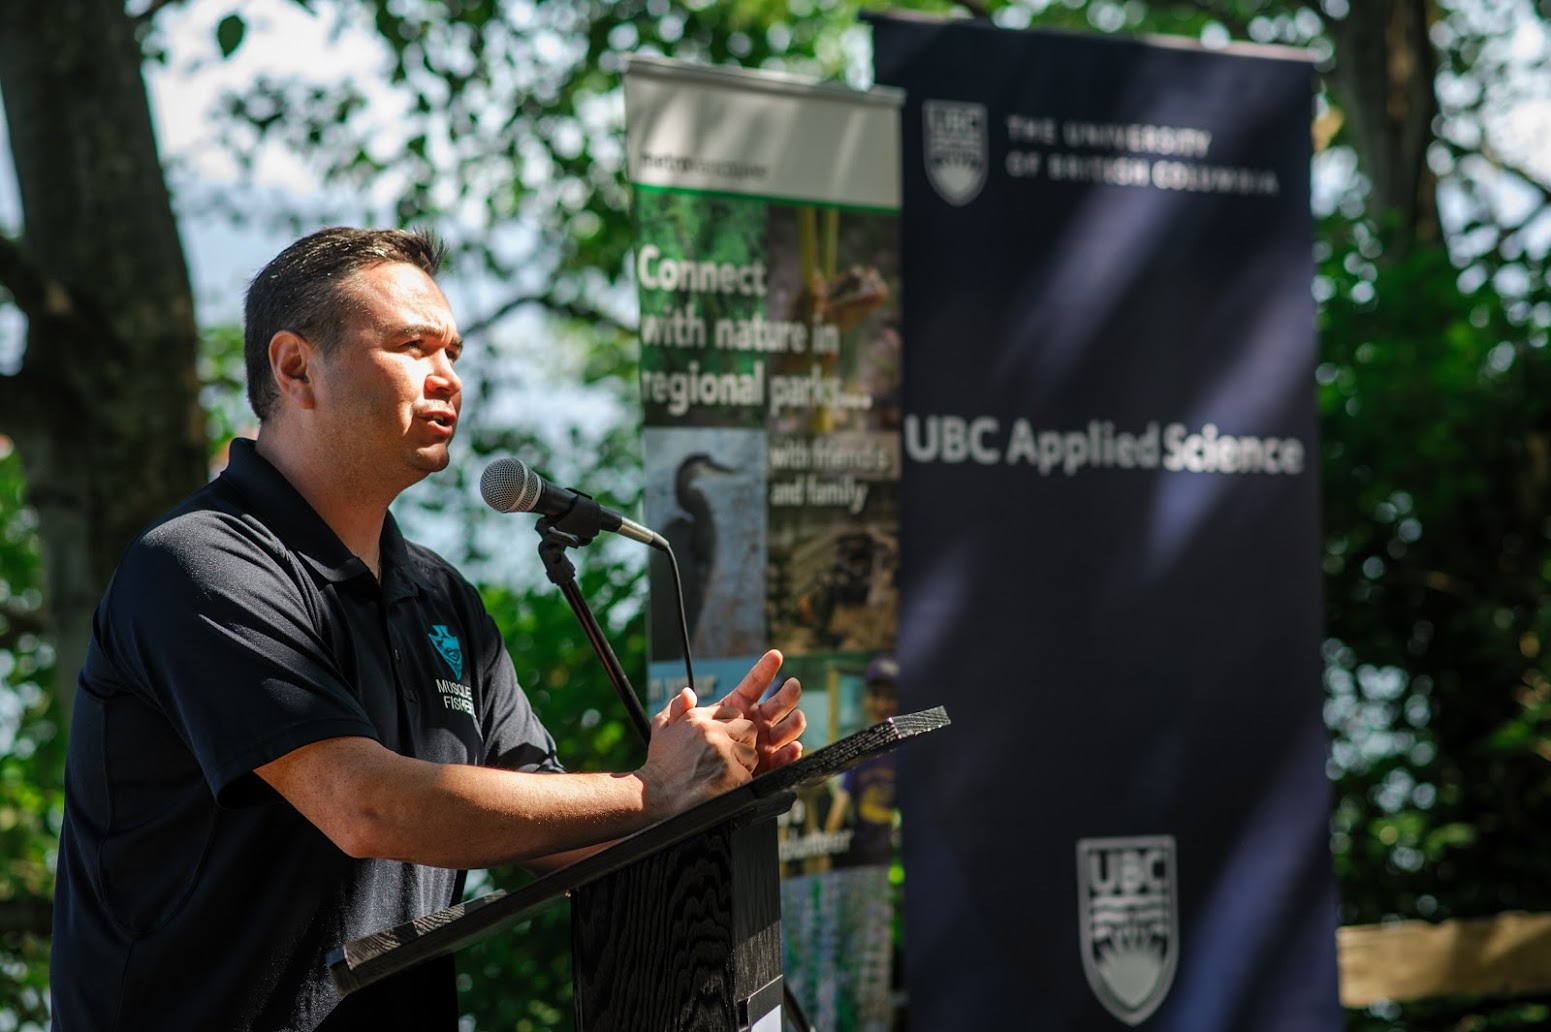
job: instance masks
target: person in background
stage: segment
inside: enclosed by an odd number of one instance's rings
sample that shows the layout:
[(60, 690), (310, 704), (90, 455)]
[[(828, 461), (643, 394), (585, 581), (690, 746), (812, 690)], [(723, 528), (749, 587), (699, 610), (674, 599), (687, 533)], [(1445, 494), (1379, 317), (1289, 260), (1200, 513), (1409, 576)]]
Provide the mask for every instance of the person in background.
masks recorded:
[[(895, 757), (891, 750), (865, 760), (843, 774), (840, 781), (840, 794), (831, 813), (831, 831), (846, 827), (852, 832), (847, 849), (835, 858), (834, 867), (878, 865), (888, 866), (893, 860), (895, 819), (897, 814)], [(893, 655), (884, 655), (871, 660), (863, 674), (863, 706), (870, 725), (882, 722), (897, 713), (898, 663)]]

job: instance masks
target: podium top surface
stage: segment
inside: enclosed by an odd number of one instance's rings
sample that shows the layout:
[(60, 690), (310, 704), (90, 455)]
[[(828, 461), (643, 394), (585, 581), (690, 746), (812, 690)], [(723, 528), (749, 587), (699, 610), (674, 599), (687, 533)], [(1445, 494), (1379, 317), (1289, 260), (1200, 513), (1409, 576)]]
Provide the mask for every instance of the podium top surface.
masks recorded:
[(730, 791), (648, 827), (580, 861), (550, 873), (513, 892), (498, 891), (349, 942), (329, 952), (330, 973), (341, 992), (347, 994), (414, 965), (451, 953), (501, 932), (553, 904), (578, 889), (650, 855), (731, 820), (785, 811), (795, 790), (818, 784), (871, 757), (891, 750), (904, 741), (947, 726), (950, 722), (942, 706), (890, 718), (847, 736)]

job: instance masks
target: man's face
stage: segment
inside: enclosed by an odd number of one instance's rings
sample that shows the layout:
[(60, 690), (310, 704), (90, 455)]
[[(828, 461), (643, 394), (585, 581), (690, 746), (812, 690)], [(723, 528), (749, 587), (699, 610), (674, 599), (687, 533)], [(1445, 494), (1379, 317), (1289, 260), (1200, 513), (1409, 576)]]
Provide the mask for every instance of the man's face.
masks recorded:
[(462, 348), (449, 304), (437, 284), (417, 267), (402, 263), (386, 263), (357, 271), (343, 285), (359, 306), (336, 349), (320, 363), (315, 383), (321, 431), (329, 434), (344, 475), (402, 482), (400, 489), (446, 467), (461, 403), (461, 381), (452, 367)]

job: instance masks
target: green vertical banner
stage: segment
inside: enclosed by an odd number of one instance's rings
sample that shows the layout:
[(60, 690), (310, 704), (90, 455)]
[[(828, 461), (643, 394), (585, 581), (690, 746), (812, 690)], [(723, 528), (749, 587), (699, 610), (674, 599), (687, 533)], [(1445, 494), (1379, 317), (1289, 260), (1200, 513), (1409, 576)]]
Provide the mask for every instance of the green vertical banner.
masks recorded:
[[(768, 645), (786, 654), (782, 675), (802, 679), (809, 750), (891, 715), (895, 706), (901, 434), (899, 300), (899, 90), (861, 91), (789, 77), (636, 57), (625, 71), (627, 146), (636, 226), (635, 273), (639, 291), (646, 521), (672, 544), (683, 584), (683, 630), (670, 568), (655, 552), (650, 572), (648, 703), (657, 707), (686, 682), (685, 638), (702, 702), (725, 695)], [(812, 1024), (835, 1031), (892, 1029), (898, 959), (894, 901), (900, 881), (893, 761), (880, 760), (806, 793), (781, 820), (780, 837), (785, 978)]]

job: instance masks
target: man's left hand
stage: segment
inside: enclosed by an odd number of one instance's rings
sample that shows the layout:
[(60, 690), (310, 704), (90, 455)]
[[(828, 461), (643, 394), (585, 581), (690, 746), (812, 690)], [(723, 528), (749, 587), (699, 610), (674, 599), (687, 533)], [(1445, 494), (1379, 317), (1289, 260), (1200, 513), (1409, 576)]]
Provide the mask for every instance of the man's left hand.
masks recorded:
[(772, 696), (760, 700), (780, 669), (784, 657), (778, 650), (770, 650), (760, 659), (732, 692), (718, 703), (713, 715), (719, 719), (745, 718), (753, 723), (757, 732), (757, 763), (753, 772), (755, 776), (785, 765), (797, 759), (802, 754), (802, 746), (798, 739), (806, 727), (806, 717), (797, 707), (801, 694), (800, 683), (794, 678), (788, 678)]

